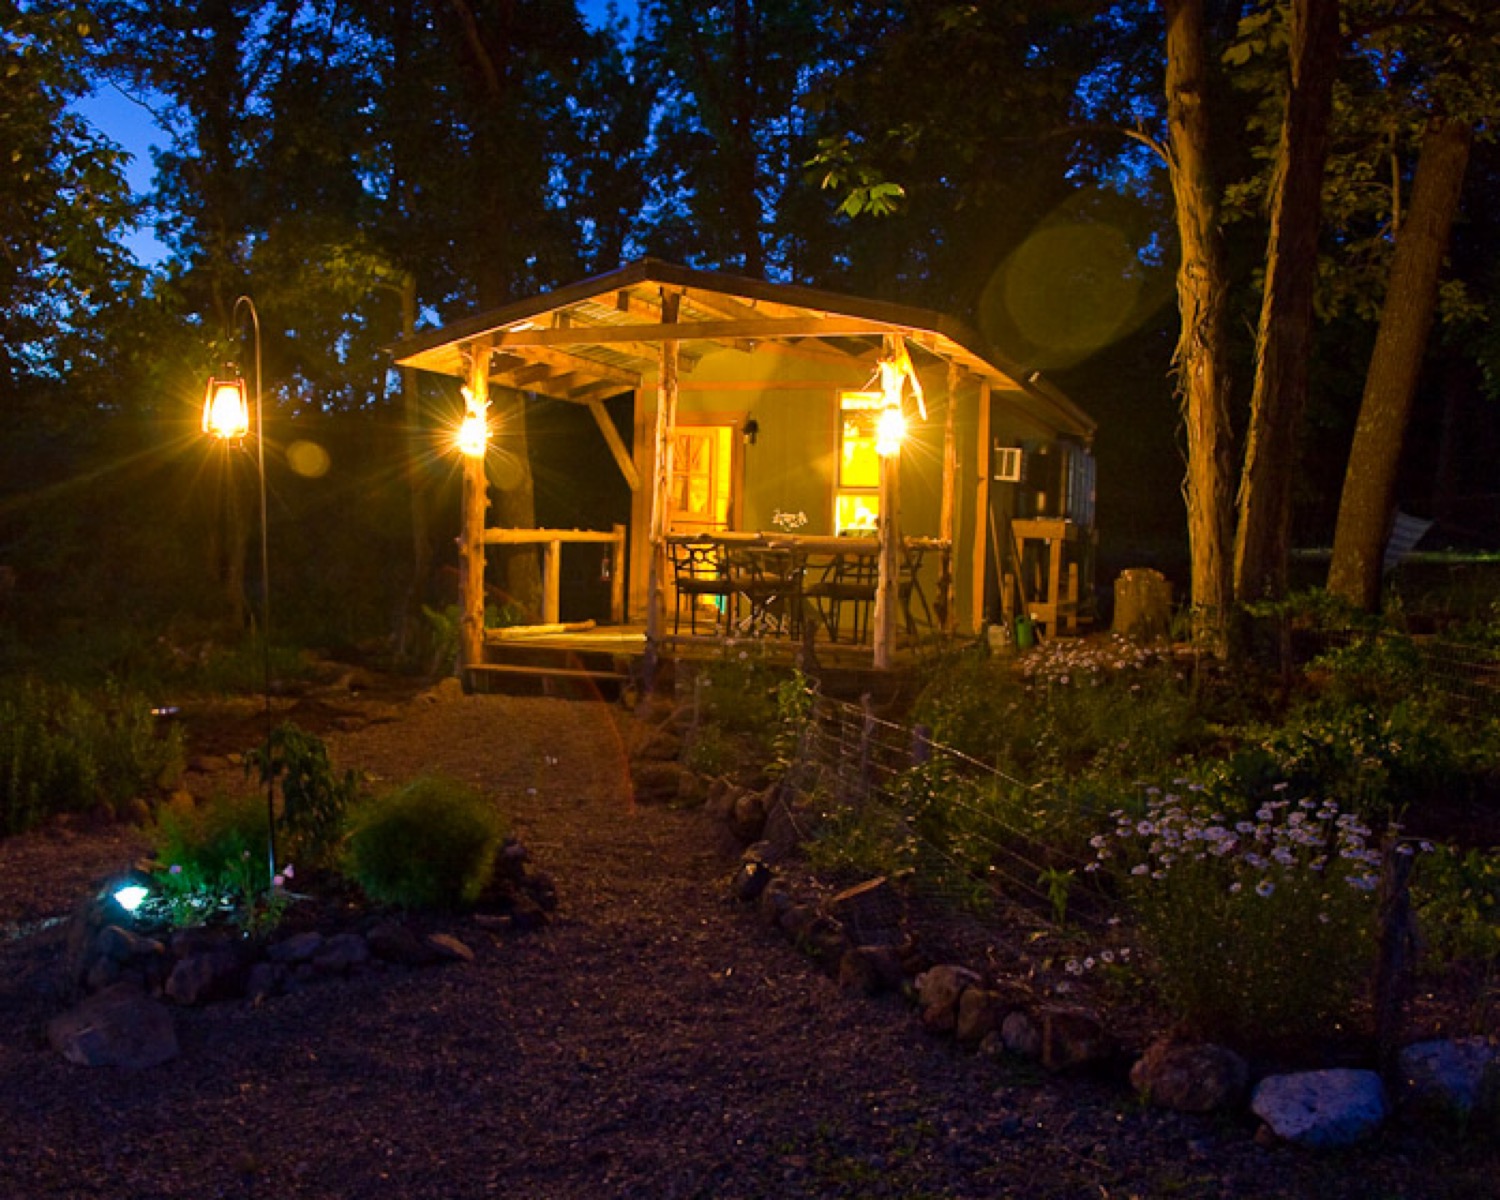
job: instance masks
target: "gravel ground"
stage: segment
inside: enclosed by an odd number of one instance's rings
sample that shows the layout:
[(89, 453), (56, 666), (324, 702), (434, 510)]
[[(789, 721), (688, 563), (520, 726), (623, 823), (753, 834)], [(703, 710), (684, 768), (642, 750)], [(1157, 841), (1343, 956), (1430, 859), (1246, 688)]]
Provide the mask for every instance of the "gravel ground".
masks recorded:
[(1353, 1152), (1322, 1157), (1256, 1144), (1251, 1123), (1179, 1117), (1142, 1108), (1118, 1081), (1062, 1079), (960, 1053), (948, 1042), (923, 1035), (901, 1003), (849, 997), (753, 915), (722, 899), (734, 851), (702, 815), (632, 804), (619, 707), (551, 699), (481, 697), (350, 701), (323, 713), (335, 762), (392, 782), (433, 769), (476, 783), (510, 810), (537, 865), (555, 876), (562, 904), (556, 920), (539, 934), (500, 936), (457, 918), (448, 927), (477, 951), (473, 964), (361, 977), (267, 1000), (176, 1011), (182, 1056), (147, 1072), (72, 1067), (46, 1047), (43, 1025), (61, 1006), (62, 914), (96, 881), (145, 849), (126, 829), (46, 833), (0, 842), (0, 1200), (58, 1197), (444, 1198), (765, 1197), (1494, 1197), (1500, 1154), (1493, 1145), (1399, 1133)]

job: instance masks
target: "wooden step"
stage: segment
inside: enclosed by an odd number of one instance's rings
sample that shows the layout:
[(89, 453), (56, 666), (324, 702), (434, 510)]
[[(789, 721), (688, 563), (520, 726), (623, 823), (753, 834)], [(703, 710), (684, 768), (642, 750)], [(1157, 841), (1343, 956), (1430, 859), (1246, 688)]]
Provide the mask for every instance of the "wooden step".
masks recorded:
[(557, 666), (542, 664), (486, 663), (468, 666), (466, 670), (477, 673), (546, 677), (623, 681), (629, 679), (625, 673), (615, 670)]

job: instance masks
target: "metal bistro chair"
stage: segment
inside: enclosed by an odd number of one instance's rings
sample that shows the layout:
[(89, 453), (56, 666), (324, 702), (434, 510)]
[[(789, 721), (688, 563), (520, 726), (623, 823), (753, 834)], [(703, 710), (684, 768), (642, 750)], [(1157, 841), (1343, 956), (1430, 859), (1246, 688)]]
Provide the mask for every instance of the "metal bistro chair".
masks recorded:
[(722, 545), (710, 539), (685, 541), (668, 541), (668, 549), (673, 569), (676, 600), (674, 618), (674, 636), (680, 634), (680, 622), (684, 604), (688, 605), (691, 635), (697, 636), (696, 623), (700, 607), (712, 607), (715, 611), (715, 631), (717, 631), (719, 614), (723, 613), (727, 629), (730, 621), (736, 588), (729, 575)]
[(728, 571), (735, 591), (749, 602), (749, 615), (740, 622), (744, 631), (754, 636), (782, 634), (794, 637), (799, 633), (803, 564), (802, 557), (793, 550), (777, 547), (735, 547), (728, 555)]
[(821, 578), (805, 587), (804, 595), (816, 602), (831, 642), (838, 642), (845, 605), (849, 606), (852, 612), (851, 630), (854, 644), (862, 644), (868, 640), (878, 578), (878, 556), (865, 553), (841, 553), (825, 566)]

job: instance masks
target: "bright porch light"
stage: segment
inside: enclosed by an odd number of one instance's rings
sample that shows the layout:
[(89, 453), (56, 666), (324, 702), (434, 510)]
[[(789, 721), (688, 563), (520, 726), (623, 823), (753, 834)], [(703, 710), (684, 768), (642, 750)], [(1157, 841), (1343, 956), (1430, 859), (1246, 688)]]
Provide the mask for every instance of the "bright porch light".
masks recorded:
[(466, 413), (459, 426), (456, 436), (457, 447), (465, 456), (478, 458), (486, 455), (488, 439), (488, 426), (484, 413), (471, 410)]
[(231, 379), (210, 379), (206, 391), (202, 422), (202, 430), (224, 440), (237, 440), (245, 437), (249, 429), (249, 407), (246, 387), (243, 379), (237, 376)]
[(876, 434), (876, 452), (882, 457), (892, 457), (899, 454), (907, 432), (907, 422), (901, 407), (891, 406), (883, 409), (878, 420)]

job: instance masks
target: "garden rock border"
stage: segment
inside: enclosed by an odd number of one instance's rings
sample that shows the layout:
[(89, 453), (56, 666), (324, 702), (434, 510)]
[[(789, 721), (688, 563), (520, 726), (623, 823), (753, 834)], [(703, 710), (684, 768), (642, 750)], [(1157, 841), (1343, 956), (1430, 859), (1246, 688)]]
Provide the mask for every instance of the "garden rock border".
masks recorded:
[[(897, 993), (907, 1000), (927, 1034), (953, 1037), (960, 1046), (990, 1057), (1011, 1056), (1035, 1062), (1047, 1070), (1106, 1072), (1122, 1065), (1123, 1043), (1089, 1010), (1009, 997), (999, 981), (964, 963), (927, 963), (902, 918), (899, 892), (880, 876), (832, 896), (810, 879), (797, 879), (785, 867), (789, 855), (776, 842), (758, 841), (769, 826), (787, 823), (787, 804), (778, 784), (751, 790), (721, 779), (681, 785), (675, 798), (706, 794), (705, 810), (746, 847), (725, 888), (730, 900), (750, 908), (825, 968), (847, 992), (869, 997)], [(1263, 1122), (1258, 1139), (1316, 1149), (1342, 1148), (1374, 1134), (1395, 1112), (1414, 1122), (1434, 1118), (1500, 1128), (1500, 1046), (1494, 1038), (1441, 1039), (1414, 1044), (1399, 1051), (1397, 1077), (1387, 1083), (1376, 1071), (1345, 1069), (1267, 1075), (1256, 1082), (1246, 1061), (1228, 1047), (1167, 1036), (1134, 1055), (1127, 1074), (1132, 1087), (1146, 1104), (1186, 1114), (1250, 1112)]]
[[(179, 1051), (171, 1009), (244, 999), (254, 1004), (334, 980), (473, 961), (476, 953), (466, 941), (448, 932), (419, 930), (402, 914), (369, 913), (358, 916), (354, 928), (336, 930), (306, 929), (260, 942), (231, 927), (201, 926), (143, 931), (113, 896), (114, 883), (81, 902), (69, 926), (66, 959), (67, 987), (78, 1002), (47, 1024), (48, 1043), (69, 1061), (86, 1066), (153, 1067), (176, 1057)], [(495, 877), (476, 910), (461, 918), (488, 935), (531, 932), (543, 926), (557, 906), (557, 889), (549, 874), (528, 870), (529, 852), (513, 838), (497, 854)]]

